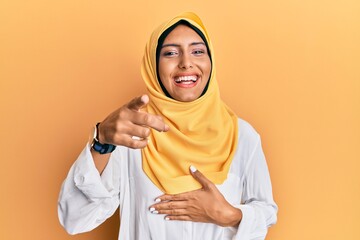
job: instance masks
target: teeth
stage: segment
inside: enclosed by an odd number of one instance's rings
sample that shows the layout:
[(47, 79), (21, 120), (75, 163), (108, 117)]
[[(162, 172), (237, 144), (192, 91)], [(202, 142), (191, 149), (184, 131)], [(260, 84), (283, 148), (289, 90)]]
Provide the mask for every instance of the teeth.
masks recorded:
[(191, 84), (194, 82), (192, 81), (185, 81), (181, 82), (181, 83), (186, 85)]
[(186, 82), (191, 81), (195, 82), (197, 80), (197, 76), (183, 76), (175, 78), (175, 81), (179, 83), (180, 82)]

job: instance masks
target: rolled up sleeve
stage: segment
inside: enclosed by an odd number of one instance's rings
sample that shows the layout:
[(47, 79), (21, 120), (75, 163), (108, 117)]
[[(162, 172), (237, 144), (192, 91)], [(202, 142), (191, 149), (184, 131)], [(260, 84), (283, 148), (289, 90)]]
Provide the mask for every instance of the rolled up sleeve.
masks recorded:
[(261, 145), (260, 137), (259, 136), (257, 143), (252, 155), (247, 164), (245, 172), (244, 189), (242, 196), (242, 204), (235, 206), (241, 210), (243, 215), (242, 219), (236, 234), (233, 239), (236, 240), (252, 240), (265, 239), (269, 227), (277, 222), (277, 214), (278, 208), (273, 199), (272, 189), (270, 177), (266, 161)]

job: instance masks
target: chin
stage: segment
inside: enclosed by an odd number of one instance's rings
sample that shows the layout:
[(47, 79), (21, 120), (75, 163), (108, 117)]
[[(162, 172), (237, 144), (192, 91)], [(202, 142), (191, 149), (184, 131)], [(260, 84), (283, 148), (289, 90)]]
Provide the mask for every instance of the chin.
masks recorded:
[(190, 96), (186, 96), (176, 97), (175, 99), (182, 102), (191, 102), (199, 98), (201, 96), (196, 96), (192, 95)]

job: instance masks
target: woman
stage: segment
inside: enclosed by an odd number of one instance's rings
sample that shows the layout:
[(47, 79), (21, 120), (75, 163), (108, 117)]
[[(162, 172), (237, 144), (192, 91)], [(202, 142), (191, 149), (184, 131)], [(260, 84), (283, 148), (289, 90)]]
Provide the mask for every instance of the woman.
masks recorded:
[(194, 13), (184, 13), (166, 22), (154, 31), (146, 47), (142, 65), (142, 75), (148, 89), (149, 93), (133, 100), (117, 110), (96, 126), (94, 137), (86, 147), (72, 167), (62, 187), (59, 200), (59, 220), (69, 233), (73, 234), (92, 230), (113, 214), (120, 205), (121, 223), (119, 239), (155, 239), (159, 240), (172, 239), (265, 239), (268, 227), (276, 222), (277, 207), (273, 200), (270, 180), (266, 163), (261, 147), (260, 137), (250, 125), (236, 116), (234, 112), (221, 101), (216, 78), (213, 49), (207, 33), (200, 19)]

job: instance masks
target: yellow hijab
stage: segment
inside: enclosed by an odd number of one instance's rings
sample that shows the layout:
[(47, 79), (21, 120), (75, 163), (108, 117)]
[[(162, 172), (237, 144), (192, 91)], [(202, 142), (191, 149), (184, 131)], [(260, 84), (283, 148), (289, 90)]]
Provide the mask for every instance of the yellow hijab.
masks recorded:
[[(192, 165), (199, 169), (209, 180), (216, 184), (221, 184), (226, 179), (232, 159), (236, 150), (238, 138), (238, 132), (237, 117), (233, 111), (224, 104), (220, 98), (214, 62), (214, 53), (210, 39), (200, 18), (194, 13), (187, 12), (179, 15), (162, 24), (152, 34), (147, 44), (141, 67), (141, 72), (149, 93), (150, 101), (146, 109), (150, 113), (162, 116), (164, 120), (170, 127), (169, 132), (159, 132), (152, 130), (148, 146), (142, 150), (142, 161), (143, 170), (153, 183), (165, 193), (174, 194), (198, 189), (202, 186), (189, 174), (189, 166)], [(185, 20), (200, 30), (206, 38), (212, 58), (212, 67), (210, 81), (206, 93), (196, 100), (189, 102), (181, 102), (170, 98), (165, 95), (158, 81), (156, 69), (156, 50), (159, 38), (164, 31), (181, 20)]]

